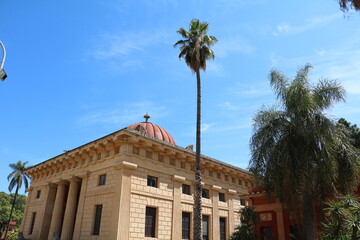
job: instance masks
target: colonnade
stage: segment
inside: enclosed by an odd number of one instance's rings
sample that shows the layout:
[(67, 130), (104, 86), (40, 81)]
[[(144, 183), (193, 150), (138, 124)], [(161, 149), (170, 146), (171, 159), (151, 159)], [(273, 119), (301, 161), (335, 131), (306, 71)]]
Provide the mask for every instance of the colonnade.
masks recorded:
[(74, 177), (67, 181), (62, 180), (56, 183), (57, 187), (55, 201), (51, 217), (52, 218), (47, 220), (50, 221), (50, 225), (47, 238), (49, 240), (58, 240), (61, 236), (61, 240), (71, 240), (73, 236), (74, 229), (78, 204), (78, 198), (81, 181), (81, 179), (77, 177)]

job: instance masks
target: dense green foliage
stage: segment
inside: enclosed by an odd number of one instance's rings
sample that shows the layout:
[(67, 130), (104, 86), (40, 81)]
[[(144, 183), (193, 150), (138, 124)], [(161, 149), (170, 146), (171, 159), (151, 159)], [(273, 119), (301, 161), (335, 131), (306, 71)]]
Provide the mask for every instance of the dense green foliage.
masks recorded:
[(358, 150), (352, 144), (345, 127), (328, 118), (324, 112), (335, 103), (344, 100), (345, 90), (337, 81), (322, 79), (315, 85), (311, 85), (308, 78), (308, 73), (312, 66), (307, 65), (299, 69), (294, 80), (290, 80), (280, 72), (276, 70), (270, 71), (270, 83), (280, 101), (280, 108), (270, 107), (260, 110), (254, 118), (254, 133), (251, 139), (251, 154), (250, 169), (269, 193), (274, 193), (303, 224), (308, 239), (314, 239), (314, 231), (317, 219), (317, 209), (321, 209), (321, 205), (328, 196), (333, 196), (336, 190), (343, 193), (351, 192), (356, 187), (359, 165)]
[(352, 124), (344, 119), (345, 118), (340, 118), (338, 122), (339, 124), (343, 124), (349, 131), (350, 136), (352, 139), (352, 143), (356, 148), (360, 149), (360, 130), (357, 126), (356, 124)]
[(241, 210), (240, 214), (240, 218), (241, 224), (237, 226), (236, 226), (235, 230), (232, 235), (231, 234), (230, 240), (256, 240), (257, 238), (255, 228), (255, 226), (258, 222), (258, 217), (256, 213), (254, 212), (254, 208), (246, 207)]
[(356, 240), (360, 239), (360, 206), (359, 199), (351, 195), (346, 195), (335, 198), (335, 200), (327, 201), (325, 211), (326, 220), (323, 224), (323, 229), (320, 235), (320, 240)]
[(217, 39), (213, 36), (206, 35), (209, 27), (209, 24), (205, 22), (201, 22), (197, 19), (193, 19), (190, 23), (188, 31), (181, 27), (177, 32), (181, 35), (183, 39), (178, 41), (174, 45), (174, 47), (179, 46), (180, 50), (179, 59), (184, 58), (186, 63), (192, 72), (196, 73), (197, 87), (197, 103), (196, 126), (196, 167), (195, 171), (194, 194), (193, 231), (194, 240), (202, 240), (201, 231), (202, 218), (201, 199), (202, 191), (201, 178), (202, 180), (200, 160), (201, 144), (201, 85), (200, 70), (206, 70), (206, 61), (215, 57), (213, 52), (211, 46), (217, 42)]
[[(12, 204), (14, 197), (15, 194), (8, 194), (4, 192), (0, 192), (0, 220), (4, 220), (7, 221), (9, 217)], [(16, 200), (16, 201), (13, 213), (12, 220), (17, 222), (18, 225), (19, 223), (20, 225), (23, 214), (27, 197), (24, 195), (19, 194)]]

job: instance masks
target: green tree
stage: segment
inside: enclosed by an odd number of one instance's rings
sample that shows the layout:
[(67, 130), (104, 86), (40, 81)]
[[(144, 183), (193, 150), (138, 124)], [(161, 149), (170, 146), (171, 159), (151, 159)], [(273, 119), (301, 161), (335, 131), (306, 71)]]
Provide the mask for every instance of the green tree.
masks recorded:
[(200, 152), (201, 144), (201, 87), (200, 70), (206, 70), (206, 61), (209, 59), (214, 59), (214, 53), (210, 47), (217, 42), (217, 39), (213, 36), (206, 35), (209, 27), (209, 24), (205, 22), (201, 22), (197, 19), (193, 19), (190, 23), (188, 31), (181, 27), (177, 32), (181, 35), (183, 39), (178, 41), (174, 45), (174, 47), (179, 46), (180, 50), (179, 59), (184, 58), (187, 65), (192, 72), (196, 74), (197, 86), (197, 106), (196, 129), (196, 167), (195, 172), (194, 195), (194, 219), (193, 223), (194, 227), (194, 240), (201, 240), (201, 223), (202, 219), (201, 210), (201, 197), (202, 193), (201, 178)]
[(339, 124), (343, 124), (349, 131), (350, 136), (353, 140), (352, 144), (357, 148), (360, 149), (360, 130), (357, 126), (356, 124), (352, 124), (344, 119), (345, 118), (340, 118), (338, 122)]
[(230, 238), (230, 240), (256, 240), (257, 238), (255, 229), (255, 225), (259, 222), (257, 214), (254, 212), (254, 208), (246, 207), (244, 207), (244, 208), (240, 210), (240, 220), (241, 224), (235, 227), (235, 231), (233, 233)]
[[(16, 185), (16, 188), (14, 198), (12, 202), (9, 218), (8, 223), (9, 224), (12, 219), (13, 212), (18, 194), (18, 192), (21, 187), (24, 181), (25, 189), (28, 188), (28, 179), (30, 178), (25, 172), (28, 167), (26, 166), (28, 163), (27, 161), (23, 163), (22, 161), (19, 161), (15, 164), (9, 164), (9, 166), (12, 170), (12, 172), (7, 177), (10, 182), (8, 189), (9, 189), (10, 193)], [(5, 240), (7, 235), (8, 230), (7, 226), (4, 238)]]
[(328, 207), (324, 209), (325, 211), (326, 220), (323, 224), (323, 228), (319, 238), (322, 240), (356, 240), (360, 239), (360, 204), (358, 199), (352, 195), (345, 195), (338, 197), (334, 200), (327, 201), (326, 204)]
[[(8, 194), (4, 192), (0, 192), (0, 221), (7, 221), (9, 217), (11, 209), (11, 205), (14, 199), (15, 195), (16, 194)], [(16, 221), (18, 225), (19, 224), (21, 223), (22, 218), (26, 202), (27, 197), (25, 195), (19, 194), (18, 194), (16, 203), (15, 204), (13, 212), (12, 221)]]
[(294, 80), (290, 81), (287, 77), (277, 70), (272, 70), (269, 76), (271, 85), (280, 101), (281, 108), (270, 107), (260, 110), (254, 118), (254, 133), (250, 141), (251, 153), (250, 169), (265, 187), (268, 193), (274, 193), (303, 224), (307, 239), (315, 239), (317, 209), (321, 208), (325, 198), (333, 195), (335, 189), (345, 193), (352, 191), (356, 185), (356, 180), (359, 163), (357, 149), (352, 145), (344, 127), (327, 117), (324, 111), (337, 102), (344, 100), (345, 90), (339, 83), (333, 80), (322, 79), (314, 86), (309, 83), (308, 74), (312, 66), (308, 64), (299, 69)]
[(359, 11), (360, 9), (360, 0), (338, 0), (339, 2), (340, 8), (345, 12), (349, 11), (349, 9), (356, 9), (354, 10)]

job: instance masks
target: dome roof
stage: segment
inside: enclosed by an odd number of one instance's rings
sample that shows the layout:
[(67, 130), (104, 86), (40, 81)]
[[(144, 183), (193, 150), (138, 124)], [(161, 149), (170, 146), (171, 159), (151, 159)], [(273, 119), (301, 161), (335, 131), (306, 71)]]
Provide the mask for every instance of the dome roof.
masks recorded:
[(133, 129), (139, 131), (157, 139), (162, 140), (175, 145), (176, 144), (172, 136), (163, 128), (157, 125), (150, 122), (148, 122), (148, 118), (150, 118), (150, 116), (146, 114), (144, 117), (146, 120), (147, 121), (138, 123), (128, 126), (127, 128)]

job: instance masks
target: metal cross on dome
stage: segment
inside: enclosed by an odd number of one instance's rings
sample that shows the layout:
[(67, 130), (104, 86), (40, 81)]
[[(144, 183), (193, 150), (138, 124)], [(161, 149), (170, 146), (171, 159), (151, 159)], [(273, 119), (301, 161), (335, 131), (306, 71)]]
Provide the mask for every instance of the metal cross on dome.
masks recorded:
[(147, 112), (145, 116), (144, 114), (145, 122), (148, 122), (148, 119), (150, 119), (150, 116), (148, 114)]

